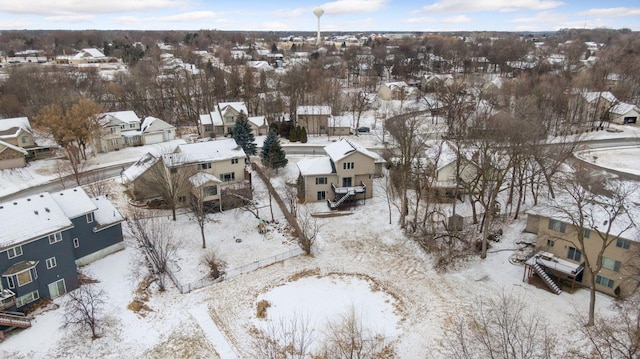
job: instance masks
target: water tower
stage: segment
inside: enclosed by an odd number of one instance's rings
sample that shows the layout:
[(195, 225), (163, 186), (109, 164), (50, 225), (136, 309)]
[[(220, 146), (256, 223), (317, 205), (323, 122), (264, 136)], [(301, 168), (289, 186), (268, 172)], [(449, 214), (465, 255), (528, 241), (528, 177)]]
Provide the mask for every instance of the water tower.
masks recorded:
[(323, 14), (324, 14), (324, 10), (322, 8), (318, 7), (313, 10), (314, 15), (317, 17), (317, 46), (320, 46), (321, 42), (320, 31), (320, 19)]

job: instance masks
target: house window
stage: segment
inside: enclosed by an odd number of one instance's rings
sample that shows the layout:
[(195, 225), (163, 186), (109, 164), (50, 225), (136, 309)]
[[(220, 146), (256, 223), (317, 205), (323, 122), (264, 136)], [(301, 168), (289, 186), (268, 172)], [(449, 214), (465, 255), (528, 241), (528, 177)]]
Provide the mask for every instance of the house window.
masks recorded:
[(178, 198), (178, 202), (181, 203), (185, 203), (186, 201), (186, 196), (179, 196)]
[(136, 128), (136, 124), (134, 123), (130, 124), (129, 125), (130, 130), (131, 129)]
[(66, 293), (66, 287), (64, 279), (61, 279), (48, 285), (49, 292), (52, 299), (60, 296)]
[(51, 258), (46, 259), (46, 265), (47, 269), (49, 269), (53, 268), (57, 266), (56, 258), (55, 257), (51, 257)]
[(221, 175), (220, 177), (223, 182), (227, 182), (235, 180), (235, 173), (233, 172), (229, 173), (226, 173)]
[(208, 186), (203, 188), (203, 193), (205, 197), (214, 196), (218, 195), (217, 194), (217, 186)]
[(549, 219), (548, 229), (558, 232), (563, 233), (565, 233), (566, 229), (566, 223), (552, 219)]
[(62, 234), (61, 232), (57, 232), (48, 236), (50, 244), (53, 244), (62, 241)]
[(173, 167), (175, 168), (170, 168), (170, 173), (175, 174), (177, 173), (177, 168)]
[(602, 266), (604, 268), (618, 272), (620, 271), (621, 263), (622, 262), (607, 257), (603, 257)]
[(210, 162), (208, 163), (204, 163), (198, 164), (198, 169), (201, 170), (209, 169), (211, 168), (211, 164)]
[(326, 198), (326, 192), (324, 191), (318, 191), (317, 194), (317, 200), (325, 200)]
[(22, 144), (24, 144), (28, 143), (28, 137), (26, 136), (22, 136), (21, 139)]
[(597, 275), (596, 278), (596, 283), (606, 287), (613, 288), (614, 284), (614, 282), (613, 280), (603, 276), (599, 275)]
[(95, 220), (94, 219), (93, 213), (89, 213), (86, 215), (86, 219), (87, 223), (91, 223)]
[(238, 159), (236, 158), (235, 158), (231, 160), (232, 165), (233, 164), (237, 164), (238, 163)]
[(355, 162), (346, 162), (344, 163), (343, 164), (343, 169), (353, 169), (355, 168), (354, 163)]
[(111, 141), (111, 145), (114, 146), (118, 146), (118, 139), (112, 139)]
[(327, 177), (317, 177), (316, 180), (316, 185), (322, 185), (327, 184)]
[(618, 238), (616, 242), (616, 247), (622, 248), (625, 249), (629, 249), (630, 247), (630, 241), (625, 239), (619, 238)]
[(21, 246), (18, 246), (10, 248), (7, 250), (8, 258), (11, 259), (18, 256), (19, 256), (23, 254)]
[(78, 248), (79, 246), (79, 240), (78, 238), (74, 238), (73, 240), (73, 244), (74, 248)]
[(124, 124), (120, 126), (120, 129), (123, 130), (125, 129), (125, 125)]
[(581, 255), (582, 255), (581, 251), (573, 247), (569, 247), (568, 254), (568, 256), (567, 257), (572, 260), (579, 262), (581, 259)]
[(555, 241), (550, 239), (548, 239), (547, 242), (547, 246), (549, 247), (553, 247), (555, 243)]
[(6, 277), (9, 289), (10, 288), (15, 288), (15, 282), (13, 276), (9, 276), (7, 277)]
[(587, 229), (583, 229), (583, 237), (586, 238), (590, 238), (591, 230)]
[(342, 179), (342, 187), (351, 187), (352, 185), (352, 179), (351, 177), (347, 177)]
[(25, 305), (35, 301), (39, 299), (39, 295), (38, 290), (34, 291), (24, 295), (17, 298), (16, 299), (16, 307), (21, 307)]
[(110, 129), (110, 133), (113, 134), (117, 133), (117, 128), (115, 127), (111, 127)]
[(30, 269), (24, 271), (17, 274), (16, 273), (18, 287), (31, 283), (33, 280), (32, 274)]

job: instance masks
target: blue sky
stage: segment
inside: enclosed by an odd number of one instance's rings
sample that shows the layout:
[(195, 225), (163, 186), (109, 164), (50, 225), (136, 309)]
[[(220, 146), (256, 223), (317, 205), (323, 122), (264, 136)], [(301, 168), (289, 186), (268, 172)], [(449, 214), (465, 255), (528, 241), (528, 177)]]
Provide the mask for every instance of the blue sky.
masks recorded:
[(628, 28), (640, 32), (640, 2), (636, 0), (394, 0), (340, 0), (324, 2), (320, 1), (290, 0), (268, 1), (260, 0), (74, 0), (0, 0), (0, 30), (15, 29), (63, 29), (82, 30), (86, 29), (183, 30), (215, 29), (222, 30), (232, 30), (315, 31), (316, 19), (312, 12), (314, 8), (321, 7), (325, 12), (321, 19), (321, 26), (324, 31), (456, 31), (494, 30), (499, 31), (538, 31), (557, 30), (561, 28)]

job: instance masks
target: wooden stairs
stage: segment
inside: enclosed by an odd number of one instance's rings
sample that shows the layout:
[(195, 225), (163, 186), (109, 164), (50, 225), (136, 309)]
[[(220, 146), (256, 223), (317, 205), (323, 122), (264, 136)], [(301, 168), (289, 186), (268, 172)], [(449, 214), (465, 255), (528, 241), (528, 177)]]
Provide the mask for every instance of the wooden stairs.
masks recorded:
[(26, 317), (23, 313), (15, 312), (0, 312), (0, 326), (14, 327), (23, 328), (27, 328), (31, 327), (31, 323), (30, 319)]

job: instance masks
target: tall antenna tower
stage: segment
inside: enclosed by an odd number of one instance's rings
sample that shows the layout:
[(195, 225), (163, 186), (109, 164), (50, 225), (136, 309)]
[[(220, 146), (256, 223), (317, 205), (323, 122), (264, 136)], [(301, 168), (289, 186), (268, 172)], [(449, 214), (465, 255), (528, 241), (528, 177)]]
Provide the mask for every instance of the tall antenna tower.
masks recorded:
[(324, 14), (324, 10), (322, 8), (318, 7), (313, 10), (314, 15), (317, 17), (317, 46), (320, 46), (321, 42), (320, 27), (320, 19), (323, 14)]

